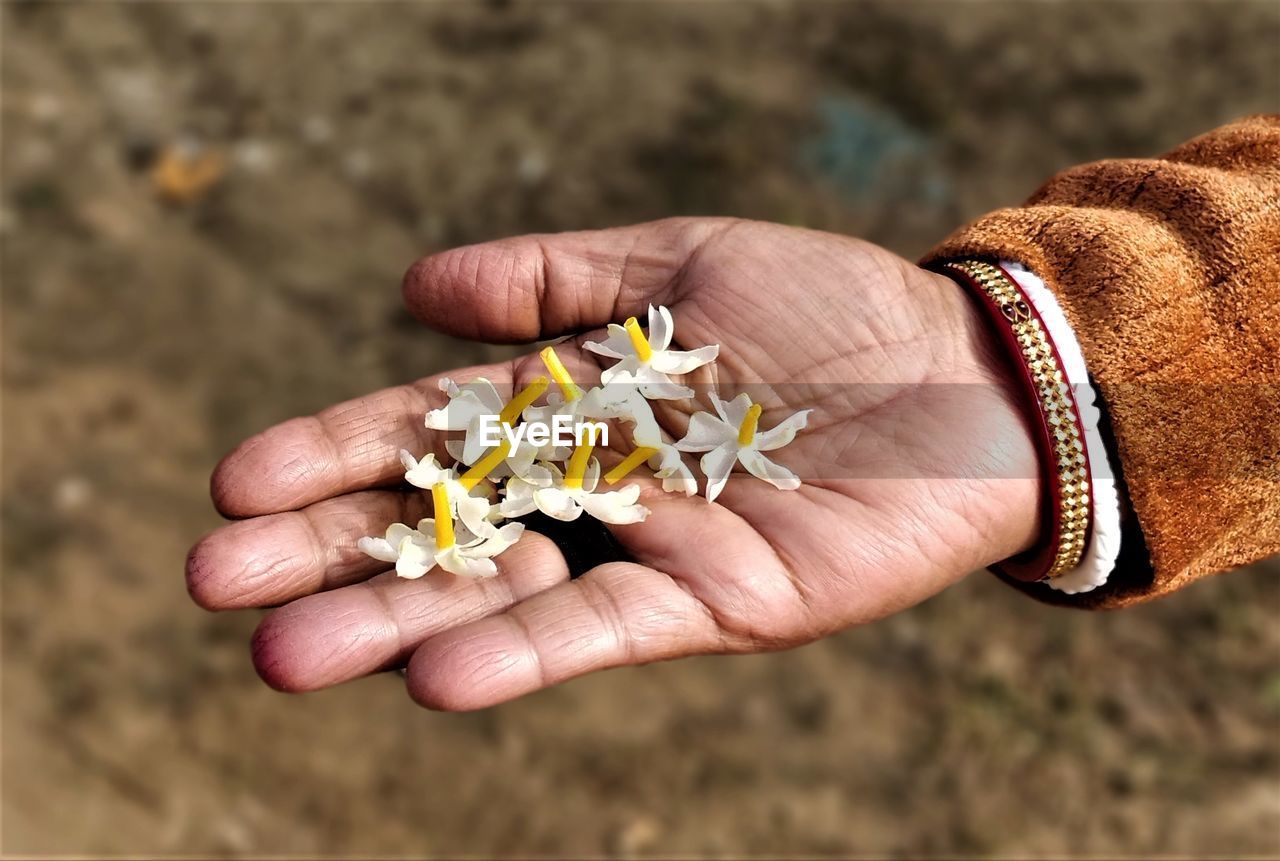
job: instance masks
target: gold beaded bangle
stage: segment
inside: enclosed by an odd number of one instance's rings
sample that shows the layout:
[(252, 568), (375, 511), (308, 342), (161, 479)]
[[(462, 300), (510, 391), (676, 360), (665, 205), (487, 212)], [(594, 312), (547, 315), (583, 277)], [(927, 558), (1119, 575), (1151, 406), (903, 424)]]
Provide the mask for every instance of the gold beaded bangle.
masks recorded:
[(993, 567), (1019, 580), (1052, 579), (1077, 567), (1087, 546), (1092, 512), (1090, 470), (1078, 408), (1060, 358), (1036, 310), (1013, 279), (999, 267), (987, 261), (968, 259), (938, 263), (937, 269), (972, 288), (1008, 348), (1021, 366), (1020, 381), (1036, 402), (1037, 434), (1047, 495), (1044, 504), (1046, 539), (1040, 547)]

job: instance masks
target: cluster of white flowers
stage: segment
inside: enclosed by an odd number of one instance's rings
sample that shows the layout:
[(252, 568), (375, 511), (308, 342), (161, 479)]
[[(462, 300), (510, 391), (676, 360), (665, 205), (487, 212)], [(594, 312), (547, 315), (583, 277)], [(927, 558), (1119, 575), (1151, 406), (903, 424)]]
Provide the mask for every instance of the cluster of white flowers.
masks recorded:
[[(671, 379), (715, 361), (720, 347), (712, 345), (685, 352), (670, 349), (675, 327), (669, 309), (650, 306), (647, 336), (633, 316), (622, 326), (611, 324), (604, 342), (587, 342), (584, 349), (619, 361), (599, 375), (601, 385), (585, 390), (574, 381), (551, 346), (540, 354), (552, 379), (538, 377), (506, 403), (490, 381), (481, 377), (460, 386), (446, 378), (440, 384), (450, 403), (425, 415), (427, 428), (464, 433), (464, 438), (446, 441), (446, 451), (457, 463), (446, 468), (430, 453), (420, 460), (407, 451), (400, 452), (407, 482), (432, 492), (434, 517), (421, 520), (415, 528), (396, 522), (380, 537), (361, 538), (358, 548), (375, 558), (395, 565), (398, 576), (417, 579), (437, 566), (456, 575), (484, 577), (498, 573), (493, 558), (519, 540), (524, 524), (502, 522), (538, 511), (557, 520), (573, 521), (585, 513), (611, 525), (642, 522), (650, 512), (638, 502), (640, 486), (632, 484), (617, 490), (599, 490), (600, 482), (614, 486), (643, 463), (650, 467), (666, 492), (697, 493), (697, 480), (683, 459), (682, 452), (704, 453), (700, 461), (709, 503), (719, 495), (737, 461), (751, 474), (785, 491), (800, 487), (800, 478), (762, 454), (788, 444), (807, 423), (810, 410), (798, 412), (768, 431), (756, 431), (762, 408), (743, 393), (727, 403), (711, 393), (714, 411), (693, 414), (685, 437), (674, 443), (662, 430), (649, 401), (693, 398), (694, 390)], [(630, 424), (634, 450), (605, 474), (592, 454), (598, 430), (611, 419)], [(579, 428), (576, 446), (563, 446), (546, 435), (507, 433), (496, 446), (491, 432), (494, 421), (509, 431), (521, 422)], [(548, 394), (543, 405), (536, 405), (554, 379), (559, 391)]]

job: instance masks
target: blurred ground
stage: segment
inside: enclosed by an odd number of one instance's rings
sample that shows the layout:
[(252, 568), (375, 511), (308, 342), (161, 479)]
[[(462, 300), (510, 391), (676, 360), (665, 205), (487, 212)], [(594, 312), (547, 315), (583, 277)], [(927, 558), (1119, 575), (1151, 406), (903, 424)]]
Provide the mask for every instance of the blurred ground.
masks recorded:
[[(786, 655), (698, 660), (605, 674), (478, 715), (440, 716), (412, 708), (393, 676), (293, 699), (265, 689), (248, 664), (246, 642), (257, 614), (206, 615), (187, 602), (180, 571), (187, 546), (217, 522), (204, 492), (210, 467), (236, 440), (273, 422), (370, 390), (497, 353), (418, 331), (396, 305), (399, 274), (420, 253), (514, 232), (606, 225), (679, 213), (739, 214), (856, 233), (916, 256), (962, 220), (1026, 196), (1055, 169), (1105, 155), (1151, 155), (1232, 117), (1280, 105), (1280, 7), (1275, 3), (658, 4), (12, 3), (3, 4), (4, 568), (3, 850), (7, 853), (658, 854), (1115, 854), (1280, 852), (1280, 596), (1274, 563), (1205, 583), (1153, 606), (1102, 616), (1042, 608), (983, 575), (902, 616)], [(185, 204), (158, 201), (150, 171), (159, 155), (201, 148), (211, 161), (179, 161), (167, 185)]]

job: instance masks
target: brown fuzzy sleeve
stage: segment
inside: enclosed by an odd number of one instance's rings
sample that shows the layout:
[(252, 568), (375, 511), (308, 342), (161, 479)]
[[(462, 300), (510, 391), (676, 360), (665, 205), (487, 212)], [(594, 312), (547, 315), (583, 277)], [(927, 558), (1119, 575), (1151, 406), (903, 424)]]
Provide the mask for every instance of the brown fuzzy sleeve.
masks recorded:
[(1019, 261), (1043, 278), (1057, 297), (1080, 342), (1088, 367), (1108, 410), (1121, 470), (1151, 561), (1145, 573), (1131, 563), (1114, 572), (1106, 588), (1061, 602), (1116, 607), (1170, 592), (1195, 579), (1280, 553), (1280, 115), (1249, 117), (1195, 139), (1157, 159), (1108, 160), (1070, 169), (1054, 177), (1022, 207), (996, 211), (957, 231), (927, 256), (926, 262), (965, 256)]

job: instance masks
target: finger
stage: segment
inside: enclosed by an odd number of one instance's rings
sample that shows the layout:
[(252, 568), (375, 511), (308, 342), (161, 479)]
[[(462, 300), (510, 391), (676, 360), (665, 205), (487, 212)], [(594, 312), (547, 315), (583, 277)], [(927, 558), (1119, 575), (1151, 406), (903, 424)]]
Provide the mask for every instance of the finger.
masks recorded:
[(569, 577), (563, 558), (549, 538), (529, 532), (495, 560), (500, 572), (495, 577), (479, 579), (462, 578), (437, 570), (418, 580), (404, 580), (389, 572), (367, 581), (296, 600), (270, 614), (260, 625), (252, 641), (253, 660), (260, 676), (275, 689), (294, 692), (320, 689), (402, 664), (415, 648), (427, 638), (509, 607)]
[(368, 491), (322, 501), (301, 510), (263, 516), (229, 524), (202, 538), (188, 554), (186, 573), (187, 589), (195, 602), (206, 609), (216, 610), (277, 605), (306, 595), (356, 583), (386, 569), (386, 564), (364, 554), (355, 546), (362, 536), (381, 535), (391, 522), (416, 523), (430, 512), (430, 501), (422, 492)]
[[(403, 474), (398, 451), (408, 448), (416, 457), (431, 451), (443, 456), (444, 433), (430, 430), (423, 425), (426, 412), (444, 405), (448, 398), (438, 389), (439, 375), (407, 385), (387, 389), (330, 407), (313, 416), (288, 420), (246, 440), (224, 458), (212, 475), (211, 492), (216, 508), (227, 517), (245, 517), (293, 510), (318, 501), (345, 493), (400, 481)], [(459, 382), (484, 375), (502, 390), (512, 382), (509, 362), (459, 370), (450, 375)]]
[(735, 222), (731, 219), (671, 219), (614, 229), (525, 236), (467, 246), (421, 259), (408, 270), (403, 281), (403, 297), (410, 311), (430, 327), (462, 337), (488, 341), (526, 342), (599, 326), (643, 313), (650, 303), (669, 303), (682, 268), (706, 241)]
[(488, 707), (595, 670), (722, 650), (724, 646), (717, 624), (707, 609), (670, 577), (651, 568), (629, 563), (611, 563), (594, 568), (580, 579), (560, 584), (495, 616), (455, 628), (429, 639), (411, 655), (407, 676), (408, 691), (416, 701), (430, 708), (460, 711)]

